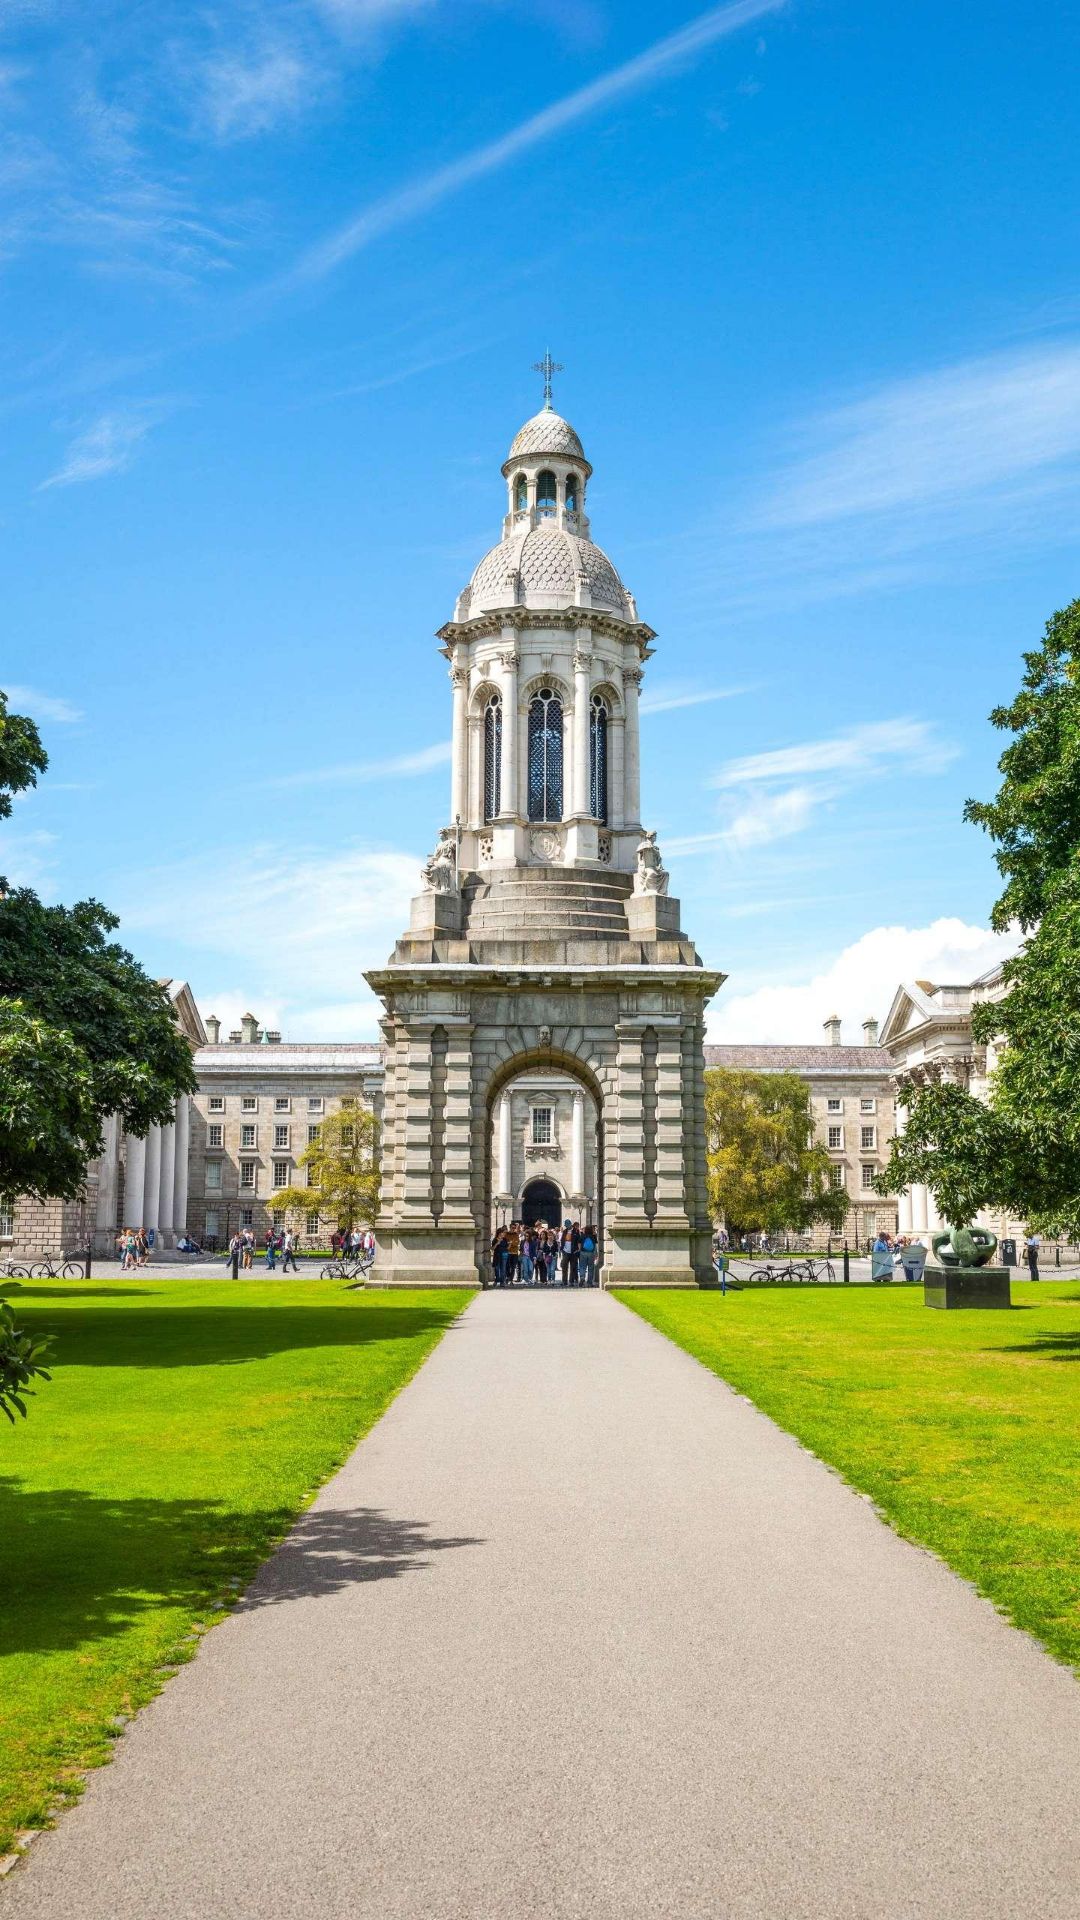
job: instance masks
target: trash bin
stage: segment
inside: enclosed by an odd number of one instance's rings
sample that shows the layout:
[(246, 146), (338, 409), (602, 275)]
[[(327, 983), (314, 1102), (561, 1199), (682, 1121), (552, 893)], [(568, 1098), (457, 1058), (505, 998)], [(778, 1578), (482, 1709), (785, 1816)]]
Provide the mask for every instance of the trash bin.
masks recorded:
[(1015, 1267), (1017, 1263), (1017, 1246), (1014, 1238), (1003, 1238), (999, 1244), (998, 1253), (1001, 1265), (1007, 1268)]

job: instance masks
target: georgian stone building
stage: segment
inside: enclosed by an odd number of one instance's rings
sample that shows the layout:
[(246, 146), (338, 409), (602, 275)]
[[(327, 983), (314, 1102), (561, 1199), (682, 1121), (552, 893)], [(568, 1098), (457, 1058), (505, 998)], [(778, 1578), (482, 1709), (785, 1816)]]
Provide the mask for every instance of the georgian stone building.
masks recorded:
[[(237, 1228), (251, 1227), (261, 1239), (275, 1218), (274, 1193), (303, 1177), (297, 1163), (323, 1120), (345, 1106), (363, 1104), (376, 1109), (381, 1105), (383, 1070), (379, 1046), (359, 1043), (283, 1044), (280, 1033), (263, 1030), (250, 1013), (223, 1044), (220, 1039), (220, 1023), (212, 1016), (207, 1018), (208, 1039), (193, 1056), (199, 1085), (191, 1105), (188, 1229), (202, 1245), (224, 1245)], [(338, 1222), (321, 1222), (313, 1211), (301, 1225), (308, 1237), (330, 1233)]]
[(817, 1141), (828, 1151), (832, 1185), (848, 1194), (849, 1210), (842, 1232), (853, 1240), (865, 1241), (881, 1229), (896, 1232), (897, 1204), (875, 1192), (872, 1182), (886, 1162), (896, 1126), (893, 1059), (888, 1049), (878, 1041), (877, 1021), (868, 1018), (863, 1024), (863, 1045), (843, 1045), (840, 1019), (834, 1015), (825, 1022), (825, 1045), (706, 1045), (706, 1065), (764, 1073), (796, 1072), (808, 1085)]
[(548, 404), (516, 434), (502, 468), (506, 507), (501, 539), (479, 563), (438, 638), (450, 672), (453, 714), (449, 815), (390, 963), (366, 977), (384, 1004), (385, 1078), (381, 1215), (377, 1227), (383, 1282), (406, 1285), (473, 1283), (485, 1273), (496, 1197), (521, 1203), (513, 1187), (514, 1112), (535, 1076), (569, 1083), (571, 1137), (580, 1113), (581, 1158), (547, 1162), (559, 1205), (570, 1205), (574, 1178), (595, 1166), (595, 1206), (608, 1282), (658, 1285), (712, 1282), (704, 1139), (704, 1008), (723, 977), (705, 970), (682, 927), (658, 848), (641, 824), (638, 698), (655, 639), (608, 557), (593, 543), (586, 505), (591, 468), (575, 429), (551, 408)]

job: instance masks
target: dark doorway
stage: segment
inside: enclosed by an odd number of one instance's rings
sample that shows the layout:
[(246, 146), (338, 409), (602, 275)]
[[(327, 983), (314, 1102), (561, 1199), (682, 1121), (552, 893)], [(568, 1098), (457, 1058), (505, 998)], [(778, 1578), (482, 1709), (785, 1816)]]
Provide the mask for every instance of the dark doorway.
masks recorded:
[(561, 1226), (563, 1217), (562, 1199), (559, 1190), (552, 1181), (536, 1178), (525, 1187), (522, 1198), (522, 1215), (525, 1223), (530, 1226), (542, 1221), (546, 1226), (557, 1229)]

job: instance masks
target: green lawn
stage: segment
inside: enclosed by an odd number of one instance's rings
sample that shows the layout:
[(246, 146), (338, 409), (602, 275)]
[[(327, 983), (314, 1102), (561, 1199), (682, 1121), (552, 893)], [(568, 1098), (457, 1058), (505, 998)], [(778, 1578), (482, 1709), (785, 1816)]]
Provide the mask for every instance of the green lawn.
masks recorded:
[(874, 1501), (898, 1532), (936, 1552), (1060, 1659), (1080, 1666), (1080, 1284), (1013, 1282), (1014, 1311), (930, 1311), (922, 1305), (922, 1287), (749, 1289), (731, 1293), (625, 1292), (618, 1298), (731, 1384)]
[(26, 1420), (0, 1432), (0, 1854), (17, 1828), (44, 1824), (53, 1805), (77, 1792), (81, 1770), (107, 1759), (118, 1718), (147, 1701), (163, 1684), (162, 1668), (183, 1659), (318, 1489), (424, 1359), (470, 1296), (466, 1291), (352, 1293), (320, 1281), (158, 1281), (125, 1275), (121, 1281), (8, 1284), (4, 1289), (24, 1325), (56, 1336), (52, 1383), (41, 1383)]

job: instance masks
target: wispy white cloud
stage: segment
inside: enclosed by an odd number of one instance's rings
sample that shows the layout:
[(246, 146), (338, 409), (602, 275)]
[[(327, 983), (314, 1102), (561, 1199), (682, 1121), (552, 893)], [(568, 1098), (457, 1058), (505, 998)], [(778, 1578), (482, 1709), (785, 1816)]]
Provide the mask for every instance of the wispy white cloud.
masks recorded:
[(499, 171), (535, 147), (549, 141), (596, 112), (650, 86), (675, 69), (689, 63), (721, 39), (762, 16), (778, 11), (785, 0), (731, 0), (731, 4), (715, 7), (629, 61), (532, 116), (506, 134), (361, 209), (353, 218), (303, 255), (287, 279), (299, 281), (321, 278), (382, 236), (423, 215), (474, 182)]
[(942, 738), (930, 722), (901, 718), (861, 724), (835, 735), (735, 759), (725, 764), (709, 782), (711, 786), (724, 788), (779, 781), (798, 776), (842, 775), (851, 779), (874, 773), (882, 764), (902, 760), (907, 770), (937, 772), (958, 758), (959, 748)]
[(199, 114), (216, 139), (224, 142), (252, 137), (269, 131), (285, 119), (294, 118), (305, 109), (322, 86), (322, 74), (305, 50), (278, 40), (266, 40), (254, 47), (219, 52), (203, 63), (200, 75), (201, 91)]
[(81, 483), (125, 471), (131, 465), (141, 441), (161, 417), (147, 412), (110, 411), (103, 414), (80, 431), (70, 443), (59, 467), (39, 485), (38, 491)]
[(799, 833), (809, 825), (815, 812), (833, 793), (805, 786), (790, 788), (775, 794), (754, 794), (729, 811), (723, 826), (713, 831), (671, 840), (665, 844), (667, 853), (674, 856), (692, 855), (725, 848), (735, 852), (744, 852)]
[(823, 1021), (835, 1010), (840, 1013), (845, 1041), (862, 1043), (861, 1022), (870, 1015), (882, 1020), (901, 981), (922, 978), (945, 984), (965, 984), (1018, 949), (1017, 935), (998, 935), (954, 917), (943, 917), (924, 927), (893, 925), (876, 927), (839, 952), (824, 957), (802, 971), (796, 965), (785, 979), (763, 982), (736, 994), (721, 990), (708, 1015), (708, 1039), (733, 1043), (815, 1043), (821, 1041)]
[(0, 873), (11, 886), (33, 887), (47, 899), (55, 896), (55, 860), (58, 843), (56, 834), (40, 829), (27, 831), (2, 825), (0, 829)]
[(750, 691), (749, 687), (742, 686), (727, 688), (700, 688), (681, 683), (661, 683), (643, 695), (640, 704), (640, 712), (644, 715), (666, 712), (738, 697)]
[(81, 710), (66, 698), (50, 695), (28, 685), (9, 683), (4, 686), (10, 710), (25, 713), (34, 719), (65, 724), (79, 722), (84, 717)]
[(418, 777), (450, 763), (452, 749), (449, 741), (436, 743), (416, 751), (378, 760), (304, 769), (294, 773), (278, 777), (265, 784), (280, 787), (365, 784), (379, 779)]

